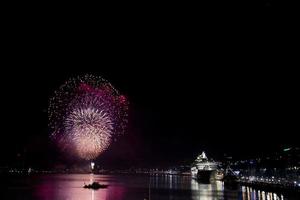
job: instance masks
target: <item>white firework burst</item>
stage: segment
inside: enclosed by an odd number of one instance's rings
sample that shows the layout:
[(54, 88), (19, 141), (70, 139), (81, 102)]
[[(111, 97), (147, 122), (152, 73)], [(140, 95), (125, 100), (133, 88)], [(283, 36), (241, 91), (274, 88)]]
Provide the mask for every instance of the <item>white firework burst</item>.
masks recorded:
[(111, 142), (116, 139), (116, 137), (125, 133), (126, 126), (128, 122), (128, 101), (126, 97), (118, 92), (109, 82), (98, 76), (90, 75), (85, 75), (69, 79), (54, 92), (54, 96), (50, 98), (48, 110), (49, 124), (51, 139), (56, 142), (58, 146), (61, 150), (69, 155), (74, 153), (81, 158), (88, 160), (93, 159), (100, 155), (104, 150), (108, 148)]
[(111, 141), (112, 133), (113, 129), (113, 125), (112, 121), (108, 115), (105, 111), (94, 108), (78, 108), (72, 111), (70, 115), (66, 119), (65, 124), (66, 130), (67, 128), (68, 137), (72, 142), (74, 146), (79, 157), (83, 158), (87, 160), (93, 159), (102, 152), (107, 149)]

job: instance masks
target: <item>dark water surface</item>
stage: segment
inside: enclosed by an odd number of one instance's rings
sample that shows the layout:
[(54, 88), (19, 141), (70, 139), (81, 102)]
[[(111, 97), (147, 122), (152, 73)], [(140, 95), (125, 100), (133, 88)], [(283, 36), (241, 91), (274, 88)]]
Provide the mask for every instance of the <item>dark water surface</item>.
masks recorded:
[[(222, 182), (218, 181), (207, 184), (199, 183), (188, 176), (166, 175), (153, 176), (133, 175), (103, 175), (81, 174), (69, 174), (55, 175), (36, 175), (24, 177), (11, 177), (5, 182), (5, 186), (1, 188), (0, 199), (3, 200), (55, 200), (142, 200), (146, 199), (157, 200), (208, 200), (213, 199), (217, 200), (222, 199), (244, 199), (242, 200), (257, 199), (274, 200), (291, 199), (281, 194), (277, 194), (264, 191), (254, 190), (248, 187), (227, 188)], [(84, 183), (88, 183), (92, 181), (99, 181), (100, 183), (109, 185), (107, 189), (92, 190), (83, 188)]]

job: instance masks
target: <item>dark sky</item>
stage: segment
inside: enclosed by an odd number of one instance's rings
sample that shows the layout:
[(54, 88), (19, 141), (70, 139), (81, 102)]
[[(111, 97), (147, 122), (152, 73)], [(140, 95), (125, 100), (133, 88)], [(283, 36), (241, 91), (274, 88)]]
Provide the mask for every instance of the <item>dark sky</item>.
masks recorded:
[(1, 74), (2, 92), (2, 114), (3, 120), (0, 144), (1, 164), (9, 163), (25, 155), (28, 163), (38, 166), (64, 160), (53, 146), (48, 138), (47, 113), (48, 100), (54, 91), (69, 77), (87, 73), (97, 74), (108, 80), (122, 93), (127, 96), (130, 102), (130, 116), (127, 136), (121, 138), (99, 159), (104, 162), (108, 160), (112, 163), (149, 164), (164, 164), (188, 162), (204, 149), (209, 155), (220, 157), (225, 153), (240, 157), (244, 157), (271, 151), (283, 145), (298, 145), (296, 136), (299, 132), (299, 96), (299, 79), (296, 72), (288, 69), (293, 66), (294, 54), (290, 50), (294, 43), (293, 36), (296, 35), (289, 26), (280, 21), (276, 25), (268, 19), (261, 19), (258, 24), (252, 23), (248, 26), (241, 26), (241, 21), (229, 25), (223, 18), (215, 21), (206, 21), (201, 25), (202, 29), (198, 30), (200, 25), (191, 21), (181, 24), (164, 22), (146, 24), (141, 20), (136, 24), (116, 24), (117, 27), (97, 30), (89, 23), (81, 29), (62, 23), (55, 25), (43, 25), (40, 29), (35, 26), (20, 24), (8, 34)]
[(271, 68), (267, 70), (248, 68), (242, 70), (212, 67), (208, 71), (204, 63), (198, 62), (198, 67), (193, 68), (182, 63), (172, 61), (170, 65), (177, 64), (178, 69), (171, 67), (163, 69), (164, 65), (157, 63), (142, 67), (142, 60), (139, 64), (140, 68), (107, 66), (99, 61), (96, 67), (80, 67), (75, 69), (59, 67), (32, 70), (27, 69), (22, 73), (13, 72), (6, 75), (13, 78), (14, 84), (4, 88), (5, 94), (4, 98), (5, 122), (3, 126), (8, 128), (2, 131), (1, 154), (9, 155), (26, 150), (34, 161), (46, 155), (55, 160), (58, 155), (51, 145), (48, 136), (46, 111), (49, 95), (66, 79), (73, 75), (82, 73), (82, 71), (101, 75), (128, 97), (130, 102), (130, 118), (128, 130), (128, 135), (118, 141), (108, 153), (108, 159), (128, 159), (139, 163), (182, 162), (192, 158), (201, 151), (205, 150), (212, 155), (217, 156), (227, 153), (242, 157), (272, 150), (286, 144), (298, 144), (296, 137), (299, 130), (297, 114), (299, 110), (299, 103), (297, 80), (294, 76), (277, 71)]

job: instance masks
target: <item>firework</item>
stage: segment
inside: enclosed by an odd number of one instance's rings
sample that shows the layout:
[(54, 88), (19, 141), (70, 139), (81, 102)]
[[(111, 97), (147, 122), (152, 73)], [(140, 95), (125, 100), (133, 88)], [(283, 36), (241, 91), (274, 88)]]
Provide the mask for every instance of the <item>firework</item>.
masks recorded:
[(74, 152), (81, 158), (88, 160), (94, 159), (107, 149), (115, 137), (121, 134), (124, 134), (127, 122), (128, 101), (126, 100), (125, 96), (119, 94), (119, 92), (107, 81), (100, 77), (91, 75), (86, 75), (70, 79), (61, 86), (50, 100), (48, 111), (49, 117), (49, 127), (51, 131), (51, 138), (58, 143), (62, 150)]

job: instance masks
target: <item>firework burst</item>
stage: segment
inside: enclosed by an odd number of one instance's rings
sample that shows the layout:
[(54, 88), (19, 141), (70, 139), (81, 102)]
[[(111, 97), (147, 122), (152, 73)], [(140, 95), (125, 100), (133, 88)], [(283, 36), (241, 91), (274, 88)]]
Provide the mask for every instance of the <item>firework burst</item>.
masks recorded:
[(81, 158), (88, 160), (94, 159), (106, 149), (108, 148), (112, 140), (118, 135), (123, 134), (126, 127), (127, 121), (128, 102), (124, 96), (119, 94), (119, 92), (108, 82), (100, 77), (91, 75), (86, 75), (70, 79), (61, 86), (50, 100), (48, 111), (49, 117), (49, 125), (51, 132), (51, 136), (58, 144), (61, 148), (67, 152), (75, 152)]

